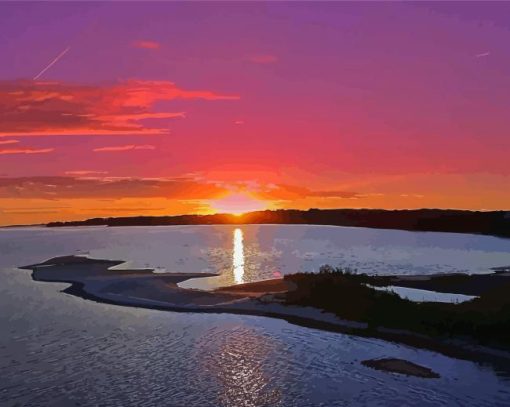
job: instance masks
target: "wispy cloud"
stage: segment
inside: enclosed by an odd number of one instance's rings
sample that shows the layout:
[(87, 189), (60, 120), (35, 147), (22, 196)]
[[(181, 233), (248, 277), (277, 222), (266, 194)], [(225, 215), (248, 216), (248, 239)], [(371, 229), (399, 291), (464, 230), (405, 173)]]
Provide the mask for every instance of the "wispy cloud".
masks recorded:
[(1, 149), (0, 151), (0, 155), (11, 154), (34, 154), (49, 153), (55, 150), (52, 148), (37, 149), (31, 148), (25, 148), (23, 149)]
[(137, 150), (154, 150), (156, 146), (150, 145), (124, 145), (120, 146), (111, 146), (96, 148), (92, 150), (95, 152), (119, 152)]
[(400, 197), (407, 198), (416, 198), (421, 199), (425, 197), (424, 195), (420, 194), (400, 194)]
[(170, 130), (163, 126), (156, 127), (153, 123), (145, 120), (181, 118), (185, 116), (184, 112), (156, 112), (152, 110), (158, 102), (174, 100), (202, 100), (211, 101), (240, 99), (238, 95), (227, 95), (205, 90), (188, 90), (180, 88), (172, 82), (159, 81), (130, 80), (107, 85), (81, 85), (56, 82), (43, 82), (24, 80), (0, 82), (0, 137), (67, 135), (142, 135), (167, 134)]
[(299, 199), (311, 198), (328, 199), (355, 199), (363, 197), (362, 195), (357, 192), (342, 190), (312, 190), (308, 188), (294, 185), (280, 184), (270, 184), (261, 187), (257, 194), (261, 198), (269, 200), (287, 201), (291, 201)]
[(234, 194), (248, 194), (257, 199), (271, 201), (293, 201), (310, 198), (342, 198), (346, 199), (361, 196), (353, 192), (339, 191), (315, 191), (307, 188), (294, 185), (286, 185), (264, 184), (253, 181), (249, 181), (229, 183), (200, 179), (194, 176), (143, 178), (145, 177), (116, 177), (97, 174), (102, 171), (70, 171), (72, 176), (26, 177), (0, 177), (0, 198), (53, 199), (83, 198), (90, 199), (108, 199), (158, 197), (167, 199), (192, 200), (207, 200), (216, 199)]
[(254, 63), (259, 64), (270, 64), (275, 63), (279, 60), (276, 56), (268, 54), (258, 54), (256, 55), (252, 55), (247, 57), (247, 60)]
[(490, 52), (487, 51), (487, 52), (476, 54), (475, 57), (478, 58), (486, 57), (490, 55)]
[(91, 199), (151, 198), (158, 197), (169, 199), (181, 199), (185, 200), (194, 199), (212, 199), (226, 192), (225, 188), (206, 182), (184, 177), (170, 178), (163, 177), (157, 178), (91, 176), (89, 177), (53, 176), (41, 177), (0, 177), (0, 198), (41, 199), (72, 199), (76, 198)]
[(160, 48), (160, 43), (156, 42), (157, 41), (145, 40), (137, 40), (132, 43), (132, 46), (138, 48), (147, 49), (151, 49), (155, 50)]
[(105, 175), (109, 173), (106, 171), (85, 170), (75, 170), (73, 171), (65, 171), (66, 176), (67, 175), (74, 176), (84, 176), (101, 175)]
[(0, 145), (4, 145), (11, 144), (19, 143), (19, 140), (0, 140)]

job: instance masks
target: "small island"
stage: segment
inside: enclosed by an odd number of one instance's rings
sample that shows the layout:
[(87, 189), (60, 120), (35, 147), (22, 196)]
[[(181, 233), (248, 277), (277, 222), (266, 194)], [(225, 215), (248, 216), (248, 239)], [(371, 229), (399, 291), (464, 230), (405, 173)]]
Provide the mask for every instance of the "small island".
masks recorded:
[(426, 367), (401, 359), (393, 358), (384, 358), (380, 359), (367, 360), (360, 362), (365, 366), (384, 371), (418, 377), (425, 378), (440, 378), (439, 374)]

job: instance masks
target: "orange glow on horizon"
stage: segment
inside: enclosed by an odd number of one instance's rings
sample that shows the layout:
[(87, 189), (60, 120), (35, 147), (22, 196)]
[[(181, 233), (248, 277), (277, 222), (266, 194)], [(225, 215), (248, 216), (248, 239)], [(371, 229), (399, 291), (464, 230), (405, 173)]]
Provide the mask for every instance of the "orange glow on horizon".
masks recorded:
[(240, 216), (245, 213), (255, 211), (268, 209), (268, 203), (264, 201), (256, 199), (246, 194), (240, 193), (226, 195), (225, 197), (210, 201), (210, 206), (215, 212), (228, 213)]

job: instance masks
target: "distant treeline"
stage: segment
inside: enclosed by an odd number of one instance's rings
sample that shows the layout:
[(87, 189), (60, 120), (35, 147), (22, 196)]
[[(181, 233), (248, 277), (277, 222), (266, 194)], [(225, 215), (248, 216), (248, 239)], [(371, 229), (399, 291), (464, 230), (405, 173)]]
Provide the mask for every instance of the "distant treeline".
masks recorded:
[(82, 221), (58, 222), (47, 223), (47, 227), (72, 226), (142, 226), (175, 225), (241, 224), (305, 224), (396, 229), (415, 231), (432, 231), (481, 234), (510, 237), (510, 211), (478, 212), (474, 211), (429, 209), (411, 210), (340, 209), (325, 210), (311, 209), (306, 211), (296, 210), (283, 210), (250, 212), (240, 216), (228, 214), (164, 216), (151, 216), (94, 218)]

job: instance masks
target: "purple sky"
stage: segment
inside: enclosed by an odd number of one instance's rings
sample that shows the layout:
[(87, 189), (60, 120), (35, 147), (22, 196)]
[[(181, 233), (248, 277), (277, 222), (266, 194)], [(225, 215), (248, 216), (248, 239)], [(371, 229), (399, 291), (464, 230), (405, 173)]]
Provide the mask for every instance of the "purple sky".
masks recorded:
[[(504, 191), (509, 179), (510, 125), (510, 2), (390, 3), (71, 3), (0, 3), (0, 174), (9, 178), (46, 176), (67, 177), (74, 171), (98, 171), (111, 177), (158, 178), (194, 177), (198, 189), (211, 184), (224, 186), (225, 191), (246, 193), (271, 203), (270, 207), (311, 206), (421, 207), (426, 206), (484, 209), (510, 208), (510, 194)], [(31, 80), (68, 46), (70, 50), (37, 80)], [(18, 196), (10, 189), (0, 193), (10, 204)], [(181, 212), (183, 199), (179, 194), (180, 204), (166, 207), (167, 212)], [(75, 199), (94, 200), (94, 187)], [(185, 112), (182, 118), (160, 118), (167, 114)], [(288, 191), (311, 190), (288, 199)], [(357, 199), (347, 198), (342, 192), (356, 192)], [(338, 191), (335, 196), (318, 192)], [(160, 134), (145, 135), (156, 128)], [(245, 185), (257, 183), (256, 191)], [(189, 201), (200, 199), (189, 193)]]

